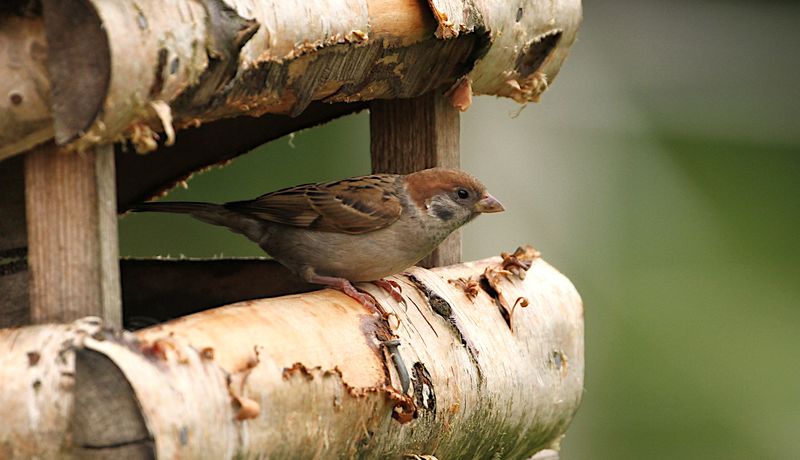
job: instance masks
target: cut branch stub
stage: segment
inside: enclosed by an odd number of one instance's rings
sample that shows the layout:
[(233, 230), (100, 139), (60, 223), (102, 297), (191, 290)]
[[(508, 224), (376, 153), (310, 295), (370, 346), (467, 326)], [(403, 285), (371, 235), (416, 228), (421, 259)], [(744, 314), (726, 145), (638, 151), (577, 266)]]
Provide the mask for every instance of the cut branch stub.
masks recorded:
[[(171, 130), (228, 117), (270, 113), (297, 116), (313, 101), (342, 102), (414, 97), (436, 88), (448, 88), (467, 75), (476, 92), (511, 97), (521, 102), (534, 101), (555, 75), (574, 39), (580, 19), (580, 0), (527, 0), (518, 5), (500, 1), (438, 0), (427, 3), (398, 0), (316, 0), (299, 8), (295, 3), (272, 0), (180, 0), (165, 2), (158, 0), (43, 0), (44, 27), (37, 23), (40, 18), (27, 18), (25, 38), (5, 34), (15, 43), (27, 40), (44, 43), (45, 32), (51, 48), (47, 61), (51, 81), (46, 81), (37, 97), (46, 104), (30, 104), (24, 129), (15, 129), (9, 121), (0, 118), (0, 156), (15, 154), (50, 134), (36, 126), (54, 124), (56, 142), (76, 149), (130, 138), (141, 152), (155, 149), (157, 132), (164, 131), (171, 143)], [(43, 62), (25, 60), (22, 74), (27, 77), (42, 75)], [(17, 26), (8, 17), (1, 17), (0, 34)], [(16, 71), (8, 67), (0, 69), (1, 82)], [(47, 84), (52, 84), (52, 101), (47, 102)], [(460, 85), (468, 91), (469, 81)]]
[(520, 103), (538, 101), (541, 94), (556, 77), (576, 37), (582, 18), (581, 0), (550, 0), (546, 1), (526, 0), (518, 3), (507, 3), (509, 7), (483, 16), (485, 29), (491, 33), (492, 44), (487, 53), (478, 60), (470, 73), (474, 93), (509, 97)]

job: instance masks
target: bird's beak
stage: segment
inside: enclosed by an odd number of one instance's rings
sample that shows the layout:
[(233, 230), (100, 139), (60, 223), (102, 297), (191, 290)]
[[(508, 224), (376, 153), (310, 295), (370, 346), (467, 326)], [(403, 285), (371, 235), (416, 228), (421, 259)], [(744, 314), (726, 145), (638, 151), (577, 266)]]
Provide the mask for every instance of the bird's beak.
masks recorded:
[(501, 212), (505, 210), (503, 206), (498, 200), (488, 193), (485, 193), (481, 199), (475, 204), (475, 211), (479, 213), (490, 213)]

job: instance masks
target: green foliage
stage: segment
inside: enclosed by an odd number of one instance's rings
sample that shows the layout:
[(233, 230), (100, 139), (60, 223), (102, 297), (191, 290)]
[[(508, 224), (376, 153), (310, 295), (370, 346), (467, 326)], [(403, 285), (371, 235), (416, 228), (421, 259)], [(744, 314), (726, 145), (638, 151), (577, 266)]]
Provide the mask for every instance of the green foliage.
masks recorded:
[[(188, 181), (186, 189), (179, 187), (171, 191), (164, 199), (173, 200), (224, 202), (254, 198), (267, 192), (302, 183), (336, 179), (370, 172), (368, 123), (368, 115), (366, 113), (344, 118), (320, 127), (300, 132), (265, 145), (221, 168), (197, 175)], [(250, 241), (223, 228), (204, 224), (182, 215), (163, 215), (142, 213), (128, 215), (120, 221), (120, 251), (122, 255), (137, 256), (165, 255), (198, 257), (227, 256), (265, 256), (260, 248)]]

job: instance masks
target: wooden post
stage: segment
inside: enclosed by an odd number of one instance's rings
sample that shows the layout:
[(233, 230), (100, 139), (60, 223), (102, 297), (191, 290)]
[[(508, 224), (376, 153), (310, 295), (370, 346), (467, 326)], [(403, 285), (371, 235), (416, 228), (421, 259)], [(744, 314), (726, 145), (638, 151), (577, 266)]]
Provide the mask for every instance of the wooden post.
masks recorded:
[(121, 314), (114, 162), (113, 147), (109, 144), (81, 154), (62, 152), (51, 143), (39, 147), (26, 154), (25, 169), (25, 190), (29, 252), (31, 321), (35, 323), (64, 322), (90, 315), (102, 317), (108, 325), (120, 327)]
[[(373, 172), (407, 173), (436, 166), (454, 168), (459, 168), (459, 111), (453, 107), (448, 97), (438, 91), (432, 91), (416, 98), (391, 100), (374, 100), (370, 107), (371, 155)], [(442, 266), (459, 263), (461, 259), (461, 238), (460, 231), (456, 231), (419, 264), (424, 267)]]

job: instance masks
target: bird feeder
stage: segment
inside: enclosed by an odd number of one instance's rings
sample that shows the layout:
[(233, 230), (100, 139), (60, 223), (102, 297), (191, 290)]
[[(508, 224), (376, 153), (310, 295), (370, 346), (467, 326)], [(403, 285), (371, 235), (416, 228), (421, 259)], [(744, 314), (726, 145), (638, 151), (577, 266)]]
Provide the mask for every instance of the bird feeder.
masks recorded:
[[(363, 110), (370, 112), (372, 170), (403, 173), (436, 166), (459, 167), (459, 113), (469, 107), (473, 93), (505, 97), (521, 103), (536, 101), (556, 76), (574, 40), (581, 18), (580, 0), (465, 1), (459, 0), (317, 0), (301, 3), (270, 0), (16, 0), (0, 6), (0, 414), (0, 458), (251, 458), (391, 458), (554, 457), (580, 401), (583, 387), (583, 309), (574, 286), (528, 245), (489, 260), (461, 263), (461, 239), (455, 233), (419, 266), (389, 278), (401, 287), (402, 302), (367, 282), (357, 287), (372, 294), (387, 314), (374, 313), (337, 291), (315, 290), (269, 260), (119, 260), (116, 217), (135, 204), (160, 195), (198, 170), (227, 161), (281, 136)], [(165, 322), (131, 332), (136, 317), (157, 318)]]

